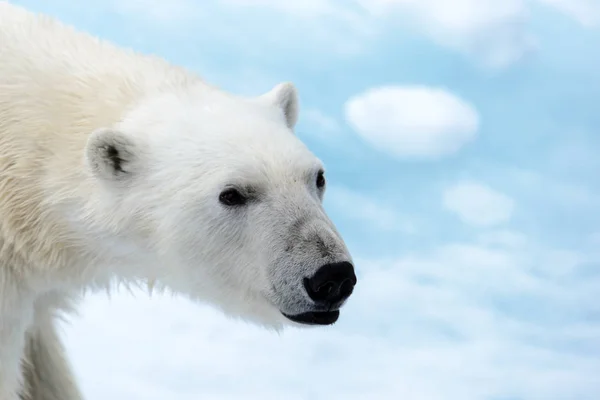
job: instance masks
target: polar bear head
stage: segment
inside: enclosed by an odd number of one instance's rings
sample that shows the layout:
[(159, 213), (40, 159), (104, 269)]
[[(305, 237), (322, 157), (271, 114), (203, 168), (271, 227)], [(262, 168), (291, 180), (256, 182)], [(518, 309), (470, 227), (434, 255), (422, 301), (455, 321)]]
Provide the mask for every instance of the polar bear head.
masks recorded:
[(351, 294), (357, 281), (351, 257), (340, 235), (324, 211), (322, 201), (327, 186), (323, 163), (292, 133), (298, 117), (298, 102), (295, 87), (289, 83), (281, 83), (263, 95), (251, 98), (238, 97), (201, 85), (149, 96), (138, 104), (116, 125), (94, 131), (88, 139), (85, 152), (86, 167), (97, 190), (95, 204), (103, 210), (102, 220), (138, 253), (130, 252), (130, 262), (137, 265), (136, 276), (153, 279), (171, 289), (216, 306), (229, 315), (276, 327), (290, 321), (305, 325), (327, 325), (337, 321), (340, 308)]

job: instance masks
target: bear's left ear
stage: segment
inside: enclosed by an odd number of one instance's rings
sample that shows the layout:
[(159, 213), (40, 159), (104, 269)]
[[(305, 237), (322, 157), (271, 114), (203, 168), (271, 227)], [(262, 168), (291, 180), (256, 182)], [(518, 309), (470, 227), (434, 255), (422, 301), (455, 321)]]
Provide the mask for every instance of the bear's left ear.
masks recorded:
[(284, 82), (278, 84), (268, 92), (260, 96), (259, 99), (273, 105), (281, 110), (285, 118), (287, 126), (291, 129), (294, 128), (298, 119), (299, 107), (298, 96), (296, 87), (290, 82)]
[(99, 128), (91, 133), (86, 145), (85, 152), (85, 162), (91, 173), (97, 178), (101, 180), (119, 184), (129, 182), (133, 175), (139, 170), (139, 165), (142, 157), (140, 145), (134, 142), (133, 138), (120, 131), (109, 128)]

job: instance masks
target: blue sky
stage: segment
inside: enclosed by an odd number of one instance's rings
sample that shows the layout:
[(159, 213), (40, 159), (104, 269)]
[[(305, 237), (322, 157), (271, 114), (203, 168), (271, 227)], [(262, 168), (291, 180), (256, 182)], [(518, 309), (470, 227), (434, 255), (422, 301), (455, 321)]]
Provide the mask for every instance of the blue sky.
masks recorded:
[(282, 80), (292, 80), (300, 90), (301, 108), (298, 134), (327, 165), (329, 185), (325, 204), (356, 257), (360, 282), (339, 323), (329, 329), (289, 330), (278, 336), (241, 322), (229, 321), (212, 309), (177, 298), (121, 293), (109, 300), (103, 295), (91, 296), (65, 331), (69, 352), (87, 399), (244, 399), (583, 400), (600, 398), (600, 160), (595, 156), (600, 150), (600, 2), (596, 0), (390, 0), (168, 0), (92, 0), (85, 4), (62, 0), (51, 1), (29, 0), (12, 2), (46, 13), (119, 44), (159, 55), (194, 70), (213, 83), (239, 94), (261, 94)]

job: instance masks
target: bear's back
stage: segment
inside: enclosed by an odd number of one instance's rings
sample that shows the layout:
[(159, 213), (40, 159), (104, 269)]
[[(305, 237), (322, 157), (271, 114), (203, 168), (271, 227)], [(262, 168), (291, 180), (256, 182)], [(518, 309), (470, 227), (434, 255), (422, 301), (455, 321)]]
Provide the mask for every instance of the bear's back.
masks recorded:
[(27, 134), (50, 135), (81, 133), (85, 134), (101, 126), (108, 126), (119, 120), (122, 115), (141, 95), (198, 81), (197, 77), (182, 69), (174, 66), (159, 58), (139, 54), (123, 49), (66, 25), (48, 16), (35, 14), (0, 0), (0, 112), (9, 113), (8, 120), (31, 120), (43, 122), (43, 126), (53, 129), (26, 129)]

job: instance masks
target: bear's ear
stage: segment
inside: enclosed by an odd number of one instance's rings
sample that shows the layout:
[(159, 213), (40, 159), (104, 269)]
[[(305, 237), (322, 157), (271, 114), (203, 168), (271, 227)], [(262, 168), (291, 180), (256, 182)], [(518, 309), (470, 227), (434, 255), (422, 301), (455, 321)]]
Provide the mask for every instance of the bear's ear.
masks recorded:
[(137, 170), (141, 156), (140, 152), (141, 150), (131, 137), (120, 131), (109, 128), (99, 128), (91, 133), (86, 145), (85, 152), (85, 162), (92, 173), (96, 178), (107, 181), (116, 182), (127, 182)]
[(299, 109), (297, 89), (291, 82), (284, 82), (278, 84), (268, 92), (260, 96), (260, 99), (267, 102), (280, 109), (284, 115), (287, 126), (292, 130), (296, 124), (298, 117)]

